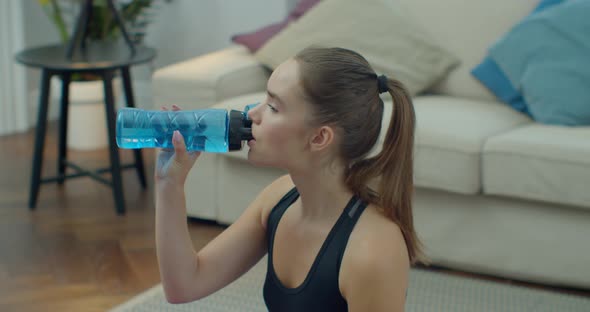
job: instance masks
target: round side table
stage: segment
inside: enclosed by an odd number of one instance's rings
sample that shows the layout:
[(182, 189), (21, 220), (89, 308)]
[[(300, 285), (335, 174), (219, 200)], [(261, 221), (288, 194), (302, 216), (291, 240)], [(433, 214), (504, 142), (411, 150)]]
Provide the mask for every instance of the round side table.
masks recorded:
[[(87, 176), (112, 187), (117, 215), (125, 215), (125, 208), (121, 169), (135, 168), (142, 187), (146, 189), (146, 180), (141, 150), (134, 150), (134, 163), (124, 165), (120, 163), (119, 151), (116, 142), (116, 114), (112, 83), (113, 77), (120, 71), (127, 107), (135, 107), (130, 70), (131, 66), (152, 61), (156, 56), (155, 49), (144, 46), (135, 46), (135, 52), (131, 51), (128, 46), (118, 43), (87, 43), (84, 47), (75, 51), (71, 58), (67, 57), (67, 46), (63, 44), (43, 46), (24, 50), (18, 53), (15, 57), (18, 62), (28, 66), (41, 69), (39, 104), (36, 129), (29, 200), (29, 209), (35, 209), (41, 183), (55, 182), (62, 184), (67, 179)], [(104, 105), (105, 103), (110, 162), (110, 167), (93, 170), (87, 170), (67, 160), (67, 148), (66, 150), (69, 99), (69, 85), (71, 81), (72, 75), (78, 73), (92, 73), (102, 78), (104, 89)], [(60, 101), (57, 176), (53, 177), (42, 178), (41, 174), (49, 101), (51, 76), (59, 76), (62, 81), (61, 97)], [(111, 172), (111, 180), (106, 180), (101, 174)], [(66, 174), (66, 167), (73, 169), (76, 173)]]

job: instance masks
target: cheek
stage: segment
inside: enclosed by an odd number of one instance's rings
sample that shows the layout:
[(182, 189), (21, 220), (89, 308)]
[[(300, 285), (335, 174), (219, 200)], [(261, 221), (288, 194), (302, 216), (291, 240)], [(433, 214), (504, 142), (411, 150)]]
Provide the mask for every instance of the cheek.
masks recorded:
[(278, 152), (292, 148), (295, 144), (298, 138), (293, 128), (280, 125), (270, 126), (266, 134), (268, 135), (265, 138), (265, 144), (267, 143), (274, 148), (276, 148)]
[(269, 122), (263, 125), (264, 129), (263, 128), (264, 135), (260, 143), (265, 148), (273, 149), (273, 153), (277, 155), (291, 156), (304, 148), (305, 142), (305, 132), (303, 128), (297, 124), (278, 121), (276, 122)]
[(257, 133), (257, 140), (253, 149), (249, 150), (248, 157), (249, 161), (256, 166), (280, 168), (288, 170), (293, 161), (298, 161), (302, 158), (302, 154), (306, 148), (306, 133), (305, 129), (302, 125), (290, 120), (268, 118), (262, 120)]

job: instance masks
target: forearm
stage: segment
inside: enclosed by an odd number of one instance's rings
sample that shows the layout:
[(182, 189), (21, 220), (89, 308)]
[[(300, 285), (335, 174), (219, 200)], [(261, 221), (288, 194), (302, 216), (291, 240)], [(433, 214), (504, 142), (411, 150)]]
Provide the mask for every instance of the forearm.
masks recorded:
[(156, 185), (156, 239), (157, 255), (161, 278), (167, 297), (183, 298), (187, 291), (187, 285), (194, 283), (197, 270), (197, 259), (188, 230), (186, 219), (186, 206), (183, 185), (171, 185), (162, 183)]

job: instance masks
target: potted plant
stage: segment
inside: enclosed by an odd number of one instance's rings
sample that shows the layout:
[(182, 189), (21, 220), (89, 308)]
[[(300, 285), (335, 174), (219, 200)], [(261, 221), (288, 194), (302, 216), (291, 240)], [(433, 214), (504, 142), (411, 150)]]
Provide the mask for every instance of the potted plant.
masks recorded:
[[(90, 74), (76, 74), (71, 77), (69, 89), (69, 98), (68, 139), (67, 146), (74, 149), (87, 150), (106, 147), (108, 143), (104, 125), (106, 121), (102, 80), (97, 76)], [(137, 45), (142, 43), (145, 36), (147, 27), (153, 19), (153, 9), (159, 0), (120, 0), (114, 2), (132, 42)], [(83, 0), (38, 0), (45, 13), (56, 28), (63, 44), (67, 44), (73, 31)], [(112, 13), (109, 9), (105, 0), (94, 0), (92, 4), (92, 13), (89, 17), (86, 39), (90, 41), (108, 41), (121, 40), (122, 33)], [(52, 94), (56, 95), (61, 93), (61, 80), (52, 80)], [(121, 89), (119, 79), (115, 78), (113, 85), (114, 94), (117, 99)]]
[[(146, 29), (152, 19), (153, 15), (150, 9), (154, 7), (156, 3), (161, 1), (153, 0), (119, 0), (114, 3), (119, 6), (118, 9), (128, 31), (135, 43), (141, 43), (145, 35)], [(77, 16), (77, 11), (84, 0), (38, 0), (45, 13), (56, 27), (59, 33), (61, 39), (65, 44), (69, 39), (73, 21)], [(118, 39), (120, 35), (120, 30), (115, 22), (113, 15), (108, 9), (107, 4), (105, 0), (96, 0), (92, 2), (93, 8), (92, 16), (89, 19), (88, 40), (111, 40)]]

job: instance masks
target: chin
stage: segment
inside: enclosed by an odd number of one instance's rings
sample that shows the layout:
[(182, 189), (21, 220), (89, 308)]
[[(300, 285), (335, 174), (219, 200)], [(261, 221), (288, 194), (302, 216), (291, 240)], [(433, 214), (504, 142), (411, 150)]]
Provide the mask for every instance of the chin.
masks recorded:
[(248, 150), (247, 158), (248, 162), (255, 166), (263, 166), (264, 162), (262, 161), (261, 160), (259, 156), (257, 156), (255, 152), (251, 149)]

